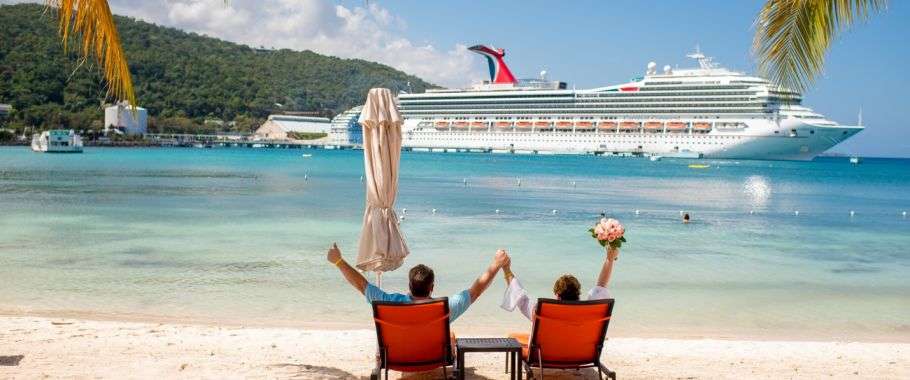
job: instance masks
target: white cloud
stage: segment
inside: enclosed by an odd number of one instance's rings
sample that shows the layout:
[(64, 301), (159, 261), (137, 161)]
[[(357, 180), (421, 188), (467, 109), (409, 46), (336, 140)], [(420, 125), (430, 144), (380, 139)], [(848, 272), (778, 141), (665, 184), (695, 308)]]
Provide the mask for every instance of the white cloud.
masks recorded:
[[(113, 12), (156, 23), (256, 47), (260, 46), (298, 50), (311, 50), (319, 53), (347, 58), (358, 58), (383, 63), (437, 84), (448, 86), (462, 86), (484, 78), (483, 61), (460, 44), (444, 49), (438, 49), (432, 45), (413, 42), (404, 36), (407, 22), (374, 2), (361, 6), (346, 7), (327, 0), (195, 0), (109, 0)], [(0, 0), (0, 4), (19, 2), (14, 0)]]

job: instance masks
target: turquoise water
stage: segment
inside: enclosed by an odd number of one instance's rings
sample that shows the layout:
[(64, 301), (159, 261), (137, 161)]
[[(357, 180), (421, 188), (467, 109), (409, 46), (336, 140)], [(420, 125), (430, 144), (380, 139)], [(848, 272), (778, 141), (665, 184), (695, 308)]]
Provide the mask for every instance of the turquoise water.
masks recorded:
[[(626, 224), (628, 241), (616, 266), (612, 286), (617, 302), (611, 335), (655, 335), (827, 337), (908, 340), (910, 331), (910, 220), (900, 214), (910, 210), (910, 160), (867, 159), (859, 167), (848, 164), (846, 158), (820, 159), (814, 162), (708, 161), (709, 169), (689, 169), (690, 161), (628, 159), (581, 156), (537, 156), (405, 153), (402, 157), (399, 206), (408, 210), (402, 225), (412, 251), (405, 266), (424, 263), (437, 269), (437, 295), (463, 290), (485, 267), (498, 247), (512, 252), (514, 271), (534, 293), (546, 297), (557, 274), (574, 273), (588, 286), (593, 282), (604, 254), (585, 232), (603, 210)], [(66, 312), (116, 314), (269, 324), (371, 326), (370, 309), (323, 258), (331, 241), (338, 241), (346, 257), (354, 259), (363, 209), (362, 152), (354, 151), (238, 149), (88, 149), (81, 155), (35, 154), (24, 148), (0, 148), (0, 310), (46, 313)], [(527, 324), (497, 308), (505, 284), (499, 279), (456, 325), (456, 329), (506, 329)], [(384, 275), (384, 288), (405, 289), (405, 268)], [(679, 210), (691, 212), (692, 224), (680, 224)]]

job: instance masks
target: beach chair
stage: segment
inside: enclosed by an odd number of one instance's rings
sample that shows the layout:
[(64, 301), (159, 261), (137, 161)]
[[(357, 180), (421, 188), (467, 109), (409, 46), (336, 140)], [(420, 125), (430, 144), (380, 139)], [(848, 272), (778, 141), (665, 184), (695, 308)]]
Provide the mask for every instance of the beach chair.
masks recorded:
[(439, 298), (431, 301), (416, 303), (399, 303), (379, 301), (373, 301), (373, 312), (376, 329), (378, 345), (377, 365), (371, 375), (371, 380), (379, 380), (384, 369), (387, 380), (389, 370), (404, 372), (419, 372), (442, 368), (444, 378), (448, 377), (445, 367), (454, 365), (453, 339), (450, 332), (448, 298)]
[(549, 299), (539, 299), (537, 305), (531, 334), (512, 334), (523, 346), (522, 361), (529, 379), (533, 379), (532, 367), (540, 368), (540, 377), (543, 378), (544, 368), (559, 369), (597, 368), (599, 378), (606, 377), (615, 380), (616, 374), (601, 363), (600, 358), (614, 303), (613, 299), (585, 301), (564, 301)]

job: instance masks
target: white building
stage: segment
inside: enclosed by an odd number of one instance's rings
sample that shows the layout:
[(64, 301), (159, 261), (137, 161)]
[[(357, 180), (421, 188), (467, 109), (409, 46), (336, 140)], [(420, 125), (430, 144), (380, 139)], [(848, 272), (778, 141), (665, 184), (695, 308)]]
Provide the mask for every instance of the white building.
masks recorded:
[(316, 137), (323, 133), (326, 137), (330, 130), (331, 121), (327, 118), (319, 117), (284, 115), (270, 115), (265, 123), (264, 123), (256, 130), (255, 135), (261, 139), (278, 140), (287, 140), (292, 138), (287, 134), (291, 133), (310, 134)]
[(147, 133), (147, 110), (138, 106), (133, 111), (127, 102), (120, 102), (116, 104), (105, 108), (104, 130), (106, 135), (114, 130), (129, 135), (142, 135)]
[(340, 146), (347, 146), (362, 145), (362, 128), (358, 122), (359, 117), (362, 110), (363, 106), (357, 106), (335, 116), (332, 120), (330, 136), (331, 135), (332, 144)]

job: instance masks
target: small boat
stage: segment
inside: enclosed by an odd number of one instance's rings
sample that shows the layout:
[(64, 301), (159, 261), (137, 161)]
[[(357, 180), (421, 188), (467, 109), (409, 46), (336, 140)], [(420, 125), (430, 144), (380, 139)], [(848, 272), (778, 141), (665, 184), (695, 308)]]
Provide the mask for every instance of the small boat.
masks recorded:
[(302, 154), (302, 157), (307, 158), (313, 157), (312, 156), (312, 154)]
[(640, 128), (641, 127), (641, 123), (640, 122), (628, 121), (624, 121), (620, 123), (620, 129), (625, 130), (635, 130)]
[(611, 132), (615, 130), (617, 125), (617, 123), (612, 121), (602, 121), (597, 123), (597, 129), (600, 131), (607, 132)]
[(39, 134), (34, 134), (31, 143), (31, 149), (36, 152), (55, 153), (81, 153), (83, 150), (83, 145), (81, 137), (72, 130), (52, 130), (42, 132)]
[(472, 130), (476, 131), (477, 130), (486, 130), (488, 126), (485, 122), (478, 121), (474, 121), (470, 123), (471, 129)]
[(449, 126), (449, 122), (443, 121), (437, 121), (435, 124), (435, 128), (438, 130), (447, 130)]
[(853, 156), (849, 158), (849, 162), (854, 165), (857, 165), (861, 163), (862, 161), (860, 157), (856, 156)]
[(706, 132), (712, 130), (711, 123), (705, 122), (697, 122), (693, 124), (693, 129), (697, 131), (702, 131)]
[(551, 127), (551, 123), (547, 121), (535, 121), (534, 124), (535, 128), (540, 129), (546, 129)]
[(652, 156), (649, 157), (650, 161), (655, 162), (660, 161), (662, 158), (662, 156), (656, 155)]
[(663, 122), (650, 121), (649, 122), (645, 122), (644, 127), (645, 129), (653, 132), (654, 131), (659, 131), (663, 129)]
[(496, 129), (501, 130), (511, 130), (513, 126), (513, 122), (500, 121), (495, 123)]
[(530, 129), (533, 127), (533, 123), (529, 121), (519, 121), (515, 123), (517, 129)]
[(694, 169), (703, 169), (710, 168), (710, 165), (706, 164), (691, 164), (687, 167)]
[(452, 123), (452, 129), (461, 131), (462, 130), (467, 130), (469, 127), (469, 123), (466, 121), (457, 121)]
[(559, 121), (555, 123), (557, 131), (558, 130), (572, 130), (573, 128), (573, 123), (569, 121)]
[(589, 121), (577, 121), (579, 122), (575, 122), (575, 129), (578, 130), (586, 131), (593, 130), (594, 128), (594, 123)]
[(671, 121), (666, 124), (667, 130), (671, 132), (681, 132), (685, 131), (687, 127), (685, 122)]

